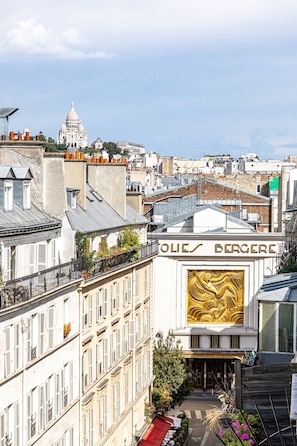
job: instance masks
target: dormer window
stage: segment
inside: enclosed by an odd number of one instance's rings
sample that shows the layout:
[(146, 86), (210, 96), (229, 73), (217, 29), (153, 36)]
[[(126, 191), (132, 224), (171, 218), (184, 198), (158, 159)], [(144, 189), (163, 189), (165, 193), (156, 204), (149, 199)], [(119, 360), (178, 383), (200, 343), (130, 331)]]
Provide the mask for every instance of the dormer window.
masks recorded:
[(77, 194), (79, 191), (79, 189), (67, 188), (67, 202), (69, 206), (73, 209), (76, 209), (77, 207)]
[(76, 209), (77, 196), (75, 191), (72, 191), (71, 194), (71, 202), (70, 204), (72, 209)]
[(13, 209), (13, 182), (11, 181), (5, 181), (4, 184), (4, 209), (5, 211), (9, 211)]
[(31, 192), (30, 180), (24, 179), (25, 180), (18, 179), (14, 180), (13, 195), (14, 203), (21, 208), (26, 210), (31, 208)]

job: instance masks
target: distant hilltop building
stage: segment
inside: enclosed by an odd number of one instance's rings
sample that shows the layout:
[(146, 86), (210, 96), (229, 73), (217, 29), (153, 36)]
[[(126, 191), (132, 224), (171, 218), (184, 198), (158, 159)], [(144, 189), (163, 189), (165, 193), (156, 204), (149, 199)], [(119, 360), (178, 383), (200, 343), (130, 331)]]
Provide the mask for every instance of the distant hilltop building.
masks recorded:
[(103, 142), (101, 138), (100, 137), (96, 137), (98, 138), (91, 144), (92, 145), (90, 146), (96, 150), (102, 150), (103, 148)]
[(87, 137), (87, 132), (85, 131), (81, 121), (79, 121), (78, 116), (74, 108), (74, 104), (72, 101), (71, 109), (67, 115), (66, 122), (63, 122), (57, 136), (57, 144), (65, 144), (70, 152), (74, 152), (79, 149), (85, 149), (88, 145)]
[(131, 154), (140, 155), (145, 155), (146, 151), (144, 146), (139, 144), (134, 143), (125, 141), (119, 141), (118, 143), (117, 141), (117, 146), (123, 151), (125, 150)]

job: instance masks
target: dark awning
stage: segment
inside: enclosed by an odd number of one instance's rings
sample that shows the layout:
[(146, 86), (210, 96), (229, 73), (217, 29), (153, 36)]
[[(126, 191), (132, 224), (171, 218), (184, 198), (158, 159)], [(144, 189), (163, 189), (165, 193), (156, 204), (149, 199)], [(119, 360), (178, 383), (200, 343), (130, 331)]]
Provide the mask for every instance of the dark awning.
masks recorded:
[(142, 439), (138, 446), (160, 446), (167, 433), (173, 424), (173, 420), (167, 417), (156, 416), (153, 420), (149, 428)]

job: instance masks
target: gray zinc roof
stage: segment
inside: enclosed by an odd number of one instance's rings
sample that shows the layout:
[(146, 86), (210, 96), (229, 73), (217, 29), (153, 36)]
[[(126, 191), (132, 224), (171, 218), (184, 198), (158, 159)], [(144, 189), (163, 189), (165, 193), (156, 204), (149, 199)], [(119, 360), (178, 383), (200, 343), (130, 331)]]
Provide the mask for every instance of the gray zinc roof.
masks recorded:
[(33, 176), (29, 167), (25, 166), (18, 166), (0, 165), (0, 179), (9, 179), (13, 178), (18, 179), (32, 179)]
[(15, 175), (16, 179), (32, 179), (33, 177), (33, 176), (29, 167), (21, 166), (13, 166), (12, 168)]
[(19, 109), (17, 108), (10, 108), (4, 107), (6, 108), (1, 108), (0, 111), (0, 118), (6, 118), (14, 113)]
[(5, 211), (0, 208), (0, 239), (4, 244), (4, 246), (11, 246), (26, 243), (33, 243), (39, 241), (41, 241), (58, 236), (61, 229), (62, 224), (61, 220), (50, 216), (40, 210), (32, 204), (30, 209), (23, 209), (15, 204), (14, 203), (12, 211)]
[(136, 211), (130, 206), (126, 204), (126, 219), (124, 219), (93, 189), (87, 184), (86, 201), (86, 210), (82, 209), (78, 204), (75, 210), (69, 206), (66, 213), (72, 229), (84, 233), (88, 233), (115, 228), (120, 228), (129, 225), (144, 225), (148, 224), (148, 220)]
[(257, 299), (260, 301), (269, 301), (284, 302), (288, 301), (293, 302), (297, 302), (297, 272), (292, 273), (278, 274), (271, 276), (265, 276), (263, 284), (257, 294)]

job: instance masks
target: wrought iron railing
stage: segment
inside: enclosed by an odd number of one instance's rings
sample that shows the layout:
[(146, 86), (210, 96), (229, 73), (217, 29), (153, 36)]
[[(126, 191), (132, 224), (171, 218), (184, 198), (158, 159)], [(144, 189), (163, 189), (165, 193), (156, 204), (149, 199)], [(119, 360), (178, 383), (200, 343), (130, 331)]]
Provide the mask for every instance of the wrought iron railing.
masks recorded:
[[(63, 285), (74, 281), (82, 277), (81, 259), (75, 259), (75, 260), (26, 276), (5, 282), (0, 289), (0, 309), (7, 308), (35, 297), (59, 287)], [(95, 277), (108, 271), (121, 267), (126, 264), (158, 253), (158, 244), (156, 240), (152, 242), (141, 246), (121, 253), (115, 254), (100, 258), (94, 259), (94, 268), (92, 272), (88, 274), (88, 277)]]

